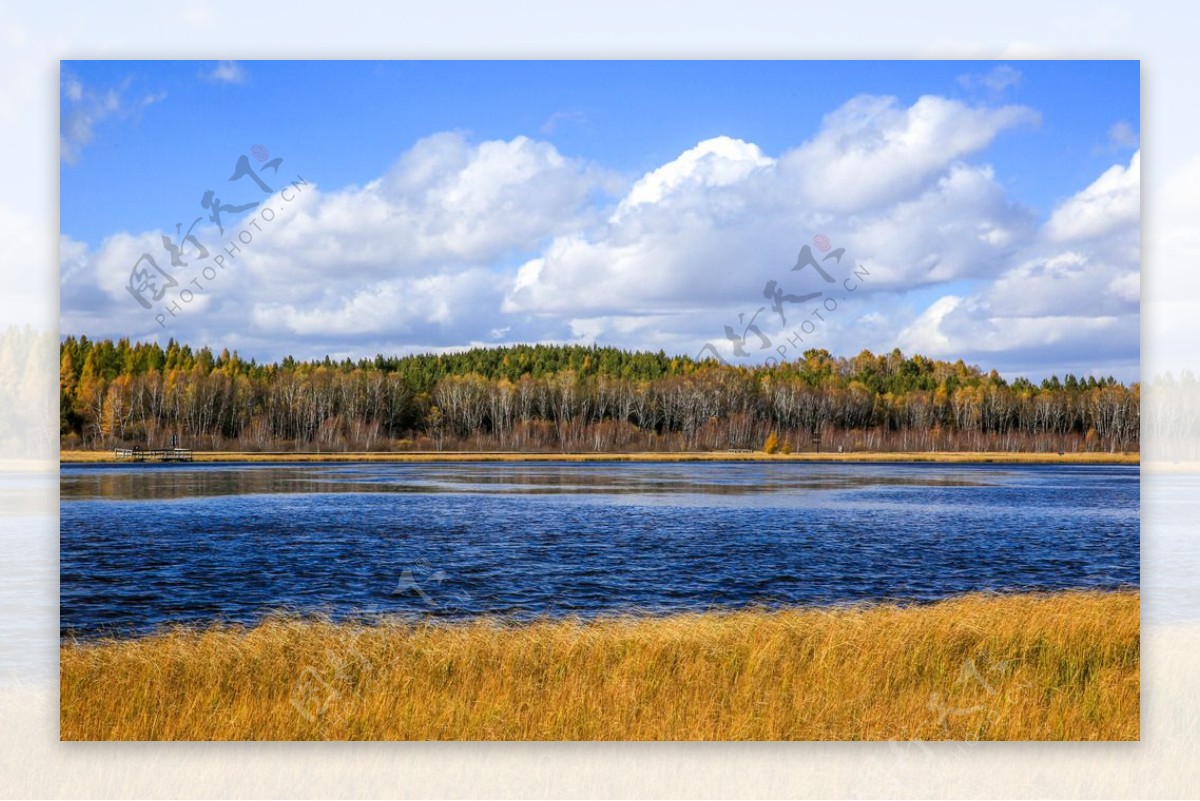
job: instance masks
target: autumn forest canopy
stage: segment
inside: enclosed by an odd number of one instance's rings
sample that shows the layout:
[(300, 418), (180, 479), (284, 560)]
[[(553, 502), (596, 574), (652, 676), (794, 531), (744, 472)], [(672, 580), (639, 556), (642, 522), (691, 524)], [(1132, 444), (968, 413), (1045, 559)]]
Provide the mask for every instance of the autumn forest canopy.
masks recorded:
[(767, 442), (781, 450), (1137, 451), (1139, 446), (1140, 388), (1107, 378), (1051, 377), (1036, 384), (1021, 378), (1007, 382), (996, 371), (899, 352), (837, 357), (822, 349), (807, 350), (799, 361), (755, 368), (609, 347), (568, 345), (518, 345), (436, 355), (384, 356), (360, 360), (259, 363), (226, 350), (196, 349), (172, 340), (166, 345), (70, 337), (60, 342), (60, 433), (62, 448), (165, 447), (176, 435), (181, 446), (207, 450), (273, 451), (454, 450), (574, 451), (653, 451), (762, 449)]

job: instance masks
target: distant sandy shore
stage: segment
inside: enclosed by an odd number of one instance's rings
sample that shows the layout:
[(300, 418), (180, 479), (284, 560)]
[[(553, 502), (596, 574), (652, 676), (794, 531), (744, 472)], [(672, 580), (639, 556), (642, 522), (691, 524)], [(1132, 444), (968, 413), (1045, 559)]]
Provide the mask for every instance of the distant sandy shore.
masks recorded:
[[(193, 451), (194, 461), (212, 463), (295, 462), (384, 462), (407, 463), (468, 462), (818, 462), (854, 463), (858, 462), (1040, 464), (1140, 464), (1140, 453), (1064, 453), (958, 452), (878, 452), (769, 454), (759, 451), (591, 453), (435, 452), (276, 452)], [(61, 463), (100, 463), (119, 462), (112, 451), (62, 451)]]

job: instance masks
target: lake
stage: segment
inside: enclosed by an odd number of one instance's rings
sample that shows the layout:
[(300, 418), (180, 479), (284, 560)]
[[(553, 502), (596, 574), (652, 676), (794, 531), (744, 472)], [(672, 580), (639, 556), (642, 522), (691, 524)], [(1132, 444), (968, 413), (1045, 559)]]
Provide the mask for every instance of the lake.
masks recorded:
[(968, 591), (1136, 587), (1139, 582), (1139, 468), (1134, 466), (739, 463), (547, 463), (63, 465), (61, 471), (60, 632), (79, 637), (140, 634), (166, 623), (252, 622), (275, 610), (329, 614), (336, 618), (392, 615), (454, 619), (487, 613), (515, 617), (665, 612), (756, 606), (831, 604), (878, 600), (927, 601)]

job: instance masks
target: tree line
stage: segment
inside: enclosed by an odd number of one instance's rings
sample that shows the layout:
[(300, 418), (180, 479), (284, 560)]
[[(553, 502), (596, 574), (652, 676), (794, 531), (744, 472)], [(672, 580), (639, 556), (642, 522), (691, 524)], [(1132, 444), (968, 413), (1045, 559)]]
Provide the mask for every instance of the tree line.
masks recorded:
[(60, 434), (62, 448), (163, 447), (176, 435), (182, 444), (196, 449), (337, 451), (382, 450), (640, 451), (759, 450), (769, 441), (778, 450), (1136, 451), (1139, 446), (1140, 388), (1108, 378), (1051, 377), (1036, 384), (1022, 378), (1007, 383), (996, 371), (899, 352), (837, 357), (822, 349), (806, 350), (802, 359), (769, 367), (749, 367), (598, 346), (524, 345), (375, 359), (261, 362), (171, 341), (166, 345), (68, 337), (60, 343)]
[(54, 332), (35, 330), (28, 325), (19, 327), (9, 325), (0, 332), (0, 459), (56, 459), (55, 412), (56, 399), (53, 379), (54, 345), (60, 341)]

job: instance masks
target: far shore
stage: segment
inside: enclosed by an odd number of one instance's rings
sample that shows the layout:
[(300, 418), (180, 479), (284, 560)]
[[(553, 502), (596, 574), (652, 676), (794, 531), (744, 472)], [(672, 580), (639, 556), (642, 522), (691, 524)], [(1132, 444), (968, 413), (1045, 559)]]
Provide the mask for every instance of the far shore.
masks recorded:
[[(810, 452), (771, 455), (761, 451), (664, 452), (618, 452), (532, 453), (485, 451), (333, 452), (281, 452), (203, 451), (192, 451), (193, 462), (229, 463), (283, 462), (287, 463), (330, 462), (350, 463), (361, 462), (421, 463), (462, 462), (793, 462), (856, 463), (1063, 464), (1109, 464), (1140, 465), (1140, 454), (1135, 452), (1115, 453), (1085, 452), (1058, 453), (1002, 452)], [(117, 457), (113, 451), (61, 451), (60, 463), (126, 463), (128, 459)]]

